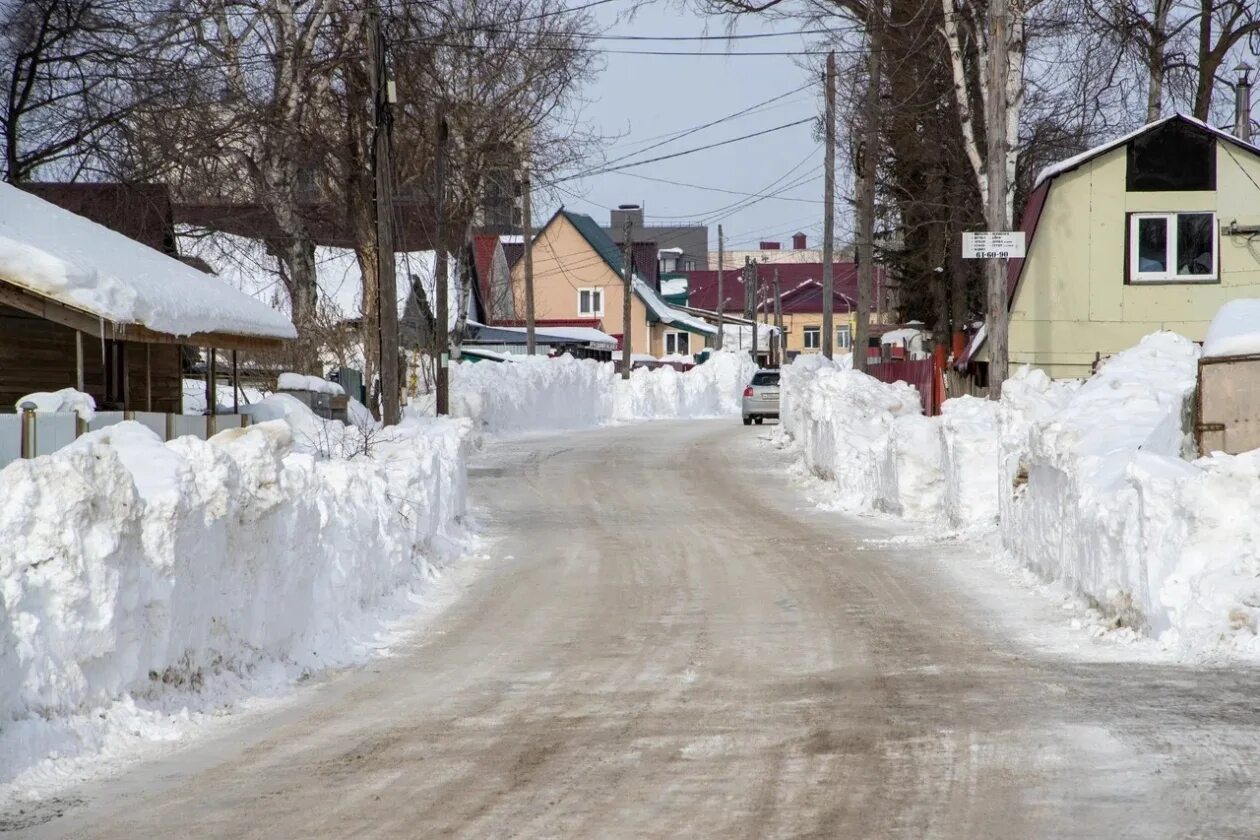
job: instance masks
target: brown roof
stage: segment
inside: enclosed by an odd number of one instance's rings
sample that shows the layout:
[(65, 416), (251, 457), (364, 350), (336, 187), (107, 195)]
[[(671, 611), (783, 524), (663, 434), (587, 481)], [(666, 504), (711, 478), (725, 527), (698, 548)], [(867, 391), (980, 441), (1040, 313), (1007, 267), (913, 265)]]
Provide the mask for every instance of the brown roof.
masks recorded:
[[(175, 221), (235, 235), (263, 240), (283, 238), (279, 227), (270, 211), (259, 203), (176, 203), (173, 208)], [(429, 205), (416, 201), (400, 200), (395, 202), (396, 223), (394, 248), (396, 252), (406, 252), (434, 250), (435, 218)], [(301, 215), (317, 245), (346, 248), (352, 248), (354, 244), (341, 207), (328, 203), (307, 203), (300, 207)]]
[(80, 183), (63, 183), (43, 182), (18, 185), (24, 190), (50, 203), (88, 219), (159, 251), (173, 256), (177, 253), (174, 235), (172, 205), (168, 188), (162, 184)]

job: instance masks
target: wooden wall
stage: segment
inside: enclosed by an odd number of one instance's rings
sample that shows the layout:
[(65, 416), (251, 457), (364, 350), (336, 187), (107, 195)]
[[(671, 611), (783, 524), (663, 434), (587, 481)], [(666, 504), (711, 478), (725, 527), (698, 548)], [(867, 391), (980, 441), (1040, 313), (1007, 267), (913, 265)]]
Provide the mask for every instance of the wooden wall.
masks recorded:
[[(76, 385), (76, 355), (74, 330), (5, 306), (0, 306), (0, 411), (13, 411), (17, 399), (29, 393), (40, 391), (53, 391)], [(179, 345), (127, 343), (126, 350), (128, 366), (130, 409), (146, 410), (146, 346), (149, 347), (154, 411), (179, 413), (182, 408), (182, 377)], [(123, 408), (105, 405), (105, 381), (100, 339), (84, 335), (84, 378), (86, 391), (94, 397), (101, 408)]]

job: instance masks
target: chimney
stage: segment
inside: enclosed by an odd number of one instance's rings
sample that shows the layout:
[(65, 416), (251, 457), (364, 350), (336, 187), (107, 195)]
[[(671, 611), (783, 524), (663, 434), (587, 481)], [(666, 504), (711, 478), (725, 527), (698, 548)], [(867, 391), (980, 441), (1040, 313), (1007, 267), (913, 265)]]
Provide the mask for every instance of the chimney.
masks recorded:
[(611, 211), (610, 218), (611, 235), (614, 241), (620, 242), (624, 228), (626, 217), (632, 218), (634, 234), (637, 241), (644, 227), (644, 212), (642, 206), (638, 204), (620, 204), (616, 209)]
[(798, 250), (803, 250), (807, 248), (806, 239), (806, 234), (799, 232), (793, 235), (793, 249)]
[(1235, 88), (1236, 100), (1236, 118), (1234, 132), (1237, 137), (1245, 142), (1251, 143), (1251, 85), (1249, 74), (1252, 68), (1243, 61), (1235, 69), (1237, 76), (1237, 83)]
[(775, 241), (761, 241), (759, 244), (759, 250), (780, 250), (780, 243)]

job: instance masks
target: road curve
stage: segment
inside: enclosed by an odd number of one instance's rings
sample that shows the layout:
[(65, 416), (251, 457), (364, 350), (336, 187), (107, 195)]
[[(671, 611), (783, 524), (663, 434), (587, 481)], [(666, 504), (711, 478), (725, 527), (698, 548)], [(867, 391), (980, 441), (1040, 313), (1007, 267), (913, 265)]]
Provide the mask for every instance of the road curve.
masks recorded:
[(1254, 837), (1260, 826), (1260, 679), (1253, 670), (1075, 662), (1021, 648), (1004, 637), (940, 565), (864, 545), (855, 520), (810, 512), (783, 476), (781, 455), (735, 421), (645, 424), (490, 445), (477, 459), (471, 479), (475, 505), (501, 561), (403, 653), (333, 679), (293, 708), (155, 765), (85, 789), (83, 804), (29, 831), (38, 837), (417, 837), (823, 837), (827, 838)]

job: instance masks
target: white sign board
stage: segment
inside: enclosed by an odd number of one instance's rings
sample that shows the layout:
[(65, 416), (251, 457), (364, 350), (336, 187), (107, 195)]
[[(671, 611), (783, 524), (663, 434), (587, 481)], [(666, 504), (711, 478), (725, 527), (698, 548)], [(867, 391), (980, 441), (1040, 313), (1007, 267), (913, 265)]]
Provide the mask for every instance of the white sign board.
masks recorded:
[(1014, 232), (964, 232), (962, 242), (962, 255), (964, 259), (1025, 258), (1025, 234), (1021, 231)]

